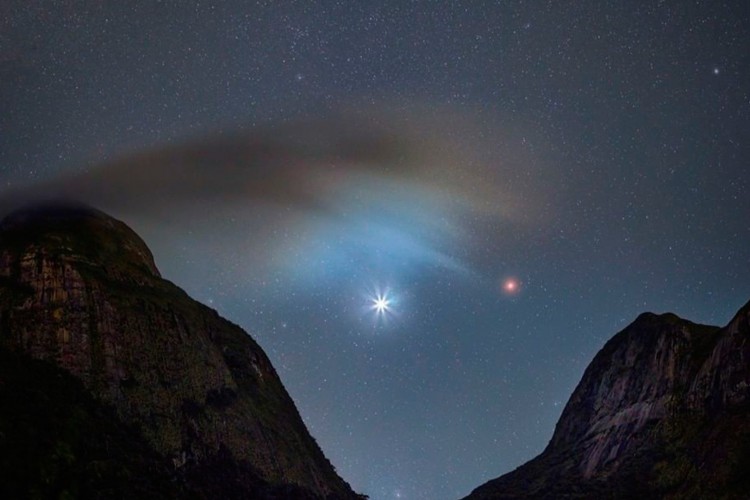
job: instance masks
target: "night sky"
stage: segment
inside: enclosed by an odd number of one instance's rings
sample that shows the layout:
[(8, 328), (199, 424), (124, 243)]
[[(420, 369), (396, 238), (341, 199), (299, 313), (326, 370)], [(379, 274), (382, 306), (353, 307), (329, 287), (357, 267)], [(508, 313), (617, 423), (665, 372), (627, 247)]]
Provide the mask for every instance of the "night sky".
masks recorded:
[(560, 2), (296, 1), (6, 1), (0, 2), (0, 184), (5, 206), (39, 197), (74, 197), (93, 204), (130, 224), (151, 246), (163, 275), (247, 330), (266, 350), (314, 437), (343, 478), (374, 499), (454, 499), (531, 458), (545, 448), (564, 405), (590, 360), (609, 338), (644, 311), (672, 312), (698, 322), (723, 325), (750, 297), (750, 5), (747, 1)]

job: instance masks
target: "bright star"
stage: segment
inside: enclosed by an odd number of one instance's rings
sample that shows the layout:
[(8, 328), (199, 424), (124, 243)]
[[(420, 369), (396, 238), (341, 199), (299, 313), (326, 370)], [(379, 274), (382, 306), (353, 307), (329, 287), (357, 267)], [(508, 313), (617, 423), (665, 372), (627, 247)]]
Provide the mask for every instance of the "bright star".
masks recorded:
[(378, 295), (372, 299), (372, 304), (371, 308), (379, 314), (384, 314), (390, 310), (390, 301), (386, 295), (382, 295)]
[(385, 326), (393, 319), (397, 318), (401, 312), (401, 301), (399, 295), (392, 293), (391, 287), (374, 287), (366, 292), (362, 306), (362, 313), (368, 316), (373, 320), (373, 324), (379, 327)]

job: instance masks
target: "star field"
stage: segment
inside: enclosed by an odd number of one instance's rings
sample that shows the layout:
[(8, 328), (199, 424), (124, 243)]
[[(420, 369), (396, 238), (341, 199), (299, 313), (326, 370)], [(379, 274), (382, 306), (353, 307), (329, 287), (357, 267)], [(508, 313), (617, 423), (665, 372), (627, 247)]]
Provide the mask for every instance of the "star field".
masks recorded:
[(750, 202), (747, 169), (750, 158), (750, 12), (745, 2), (461, 2), (392, 1), (254, 2), (96, 1), (11, 2), (0, 4), (0, 183), (5, 201), (56, 195), (81, 198), (125, 221), (147, 240), (163, 275), (250, 332), (269, 355), (309, 429), (342, 477), (373, 499), (452, 499), (532, 458), (544, 448), (569, 395), (602, 344), (644, 311), (673, 312), (693, 321), (723, 325), (750, 296)]

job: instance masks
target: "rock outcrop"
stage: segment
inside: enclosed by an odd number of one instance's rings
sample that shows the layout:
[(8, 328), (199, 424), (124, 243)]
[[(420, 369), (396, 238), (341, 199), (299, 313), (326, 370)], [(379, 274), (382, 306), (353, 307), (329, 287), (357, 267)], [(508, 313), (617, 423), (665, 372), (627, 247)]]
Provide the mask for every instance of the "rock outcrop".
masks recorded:
[(746, 498), (750, 489), (750, 353), (750, 307), (748, 303), (725, 328), (693, 324), (672, 314), (643, 314), (606, 344), (588, 367), (563, 412), (550, 442), (541, 454), (516, 470), (480, 486), (467, 499), (570, 498)]
[[(134, 432), (133, 442), (152, 451), (149, 460), (163, 460), (160, 466), (171, 475), (168, 482), (185, 495), (210, 498), (359, 498), (337, 474), (307, 431), (297, 411), (265, 353), (241, 328), (220, 317), (215, 311), (192, 300), (182, 290), (160, 276), (148, 247), (123, 223), (88, 207), (50, 205), (20, 211), (5, 218), (0, 227), (0, 350), (12, 359), (25, 356), (59, 367), (79, 381), (93, 400), (121, 423), (107, 431), (120, 436), (126, 427)], [(14, 423), (0, 418), (0, 455), (7, 444), (7, 426)], [(131, 459), (137, 455), (137, 446), (126, 454)]]

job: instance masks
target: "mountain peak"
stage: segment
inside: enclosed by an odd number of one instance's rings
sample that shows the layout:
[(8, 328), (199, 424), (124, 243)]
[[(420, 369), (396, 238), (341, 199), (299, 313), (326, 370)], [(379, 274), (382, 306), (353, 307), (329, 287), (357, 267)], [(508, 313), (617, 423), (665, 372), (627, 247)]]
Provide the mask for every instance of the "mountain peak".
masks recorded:
[(112, 279), (124, 278), (130, 280), (133, 274), (145, 273), (154, 277), (160, 277), (151, 252), (143, 240), (124, 223), (92, 207), (80, 203), (62, 202), (49, 202), (28, 206), (10, 213), (0, 223), (0, 239), (2, 250), (17, 253), (24, 253), (29, 257), (38, 252), (49, 252), (85, 263), (94, 268), (105, 268)]
[(682, 318), (676, 314), (671, 312), (661, 313), (645, 312), (638, 315), (638, 317), (631, 323), (630, 327), (648, 325), (663, 324), (672, 324), (672, 325), (684, 323), (689, 323), (689, 321)]

